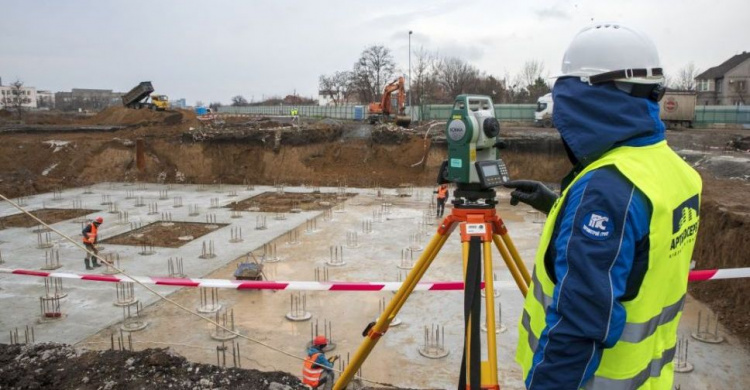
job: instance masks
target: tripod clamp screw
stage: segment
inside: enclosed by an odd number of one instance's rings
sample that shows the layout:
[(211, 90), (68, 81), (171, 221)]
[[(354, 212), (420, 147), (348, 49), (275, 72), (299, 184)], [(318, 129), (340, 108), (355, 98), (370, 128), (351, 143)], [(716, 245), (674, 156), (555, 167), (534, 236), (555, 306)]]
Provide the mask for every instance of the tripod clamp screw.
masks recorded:
[(364, 337), (369, 337), (372, 339), (377, 339), (381, 337), (385, 334), (385, 331), (381, 332), (377, 332), (371, 331), (375, 324), (376, 326), (376, 321), (373, 321), (368, 324), (362, 333), (363, 338)]

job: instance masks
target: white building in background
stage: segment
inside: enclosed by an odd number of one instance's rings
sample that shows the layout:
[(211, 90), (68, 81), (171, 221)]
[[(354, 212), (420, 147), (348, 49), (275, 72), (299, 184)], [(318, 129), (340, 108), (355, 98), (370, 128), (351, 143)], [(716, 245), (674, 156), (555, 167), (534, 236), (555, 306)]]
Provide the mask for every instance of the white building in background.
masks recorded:
[(55, 97), (54, 93), (48, 90), (37, 90), (37, 108), (53, 109), (55, 106)]
[(37, 108), (37, 91), (35, 87), (22, 86), (18, 91), (15, 87), (6, 85), (0, 85), (0, 108), (13, 107), (20, 101), (23, 108)]

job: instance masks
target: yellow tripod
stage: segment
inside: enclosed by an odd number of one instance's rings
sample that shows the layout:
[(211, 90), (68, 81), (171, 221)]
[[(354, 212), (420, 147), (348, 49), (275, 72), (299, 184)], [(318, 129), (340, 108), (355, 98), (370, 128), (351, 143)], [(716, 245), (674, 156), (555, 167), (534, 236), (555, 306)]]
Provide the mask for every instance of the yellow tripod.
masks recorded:
[[(444, 219), (435, 234), (396, 294), (377, 321), (369, 324), (362, 334), (365, 338), (354, 355), (351, 362), (334, 385), (335, 390), (344, 390), (391, 323), (433, 261), (456, 226), (460, 226), (465, 288), (464, 306), (465, 326), (465, 347), (460, 376), (459, 385), (471, 390), (486, 389), (499, 389), (497, 366), (494, 302), (493, 269), (490, 242), (494, 242), (524, 297), (527, 293), (530, 280), (530, 275), (508, 233), (507, 229), (495, 209), (494, 190), (485, 203), (464, 203), (463, 200), (455, 201), (451, 214)], [(486, 316), (488, 361), (480, 361), (479, 319), (481, 308), (480, 297), (482, 266), (484, 271), (486, 295)]]

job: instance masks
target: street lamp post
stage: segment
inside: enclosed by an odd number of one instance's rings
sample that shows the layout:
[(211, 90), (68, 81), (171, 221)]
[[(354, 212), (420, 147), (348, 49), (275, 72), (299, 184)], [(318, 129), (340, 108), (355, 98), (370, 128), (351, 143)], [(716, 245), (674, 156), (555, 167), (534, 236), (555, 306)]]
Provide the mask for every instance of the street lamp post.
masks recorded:
[(413, 32), (409, 30), (409, 74), (408, 82), (409, 94), (409, 101), (410, 117), (410, 121), (413, 121), (413, 110), (412, 101), (411, 80), (411, 36)]

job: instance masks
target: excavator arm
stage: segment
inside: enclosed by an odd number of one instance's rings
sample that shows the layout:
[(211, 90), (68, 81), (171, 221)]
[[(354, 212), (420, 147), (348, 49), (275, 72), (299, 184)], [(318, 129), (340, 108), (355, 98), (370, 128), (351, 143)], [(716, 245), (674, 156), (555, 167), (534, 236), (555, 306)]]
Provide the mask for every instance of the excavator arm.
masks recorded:
[[(401, 126), (408, 126), (411, 119), (405, 116), (405, 99), (406, 95), (404, 85), (404, 77), (400, 77), (385, 86), (380, 103), (370, 103), (369, 110), (371, 115), (381, 115), (385, 118), (387, 118), (391, 115), (395, 115), (395, 122)], [(397, 93), (397, 108), (392, 107), (392, 101), (391, 96), (393, 93)]]
[(385, 86), (382, 97), (381, 104), (383, 115), (390, 115), (392, 112), (392, 104), (391, 93), (398, 91), (397, 99), (398, 103), (398, 114), (403, 113), (404, 109), (405, 92), (404, 85), (404, 79), (402, 76)]

